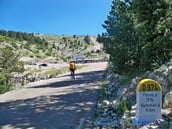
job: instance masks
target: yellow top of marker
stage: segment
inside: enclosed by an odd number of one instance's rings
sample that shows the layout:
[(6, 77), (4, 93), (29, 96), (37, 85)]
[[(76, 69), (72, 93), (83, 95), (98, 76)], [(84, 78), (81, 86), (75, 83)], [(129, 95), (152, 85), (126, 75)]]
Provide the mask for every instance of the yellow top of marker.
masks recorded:
[(137, 86), (137, 87), (136, 91), (141, 92), (151, 92), (158, 91), (162, 91), (161, 85), (156, 81), (151, 79), (145, 79), (141, 80)]

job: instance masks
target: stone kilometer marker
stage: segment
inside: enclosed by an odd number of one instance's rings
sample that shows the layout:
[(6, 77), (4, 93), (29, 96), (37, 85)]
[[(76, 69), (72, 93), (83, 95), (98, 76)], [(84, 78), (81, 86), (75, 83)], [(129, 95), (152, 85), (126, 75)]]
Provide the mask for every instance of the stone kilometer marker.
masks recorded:
[(158, 119), (161, 119), (161, 114), (162, 100), (161, 95), (162, 97), (162, 91), (161, 87), (159, 83), (153, 80), (149, 79), (145, 79), (141, 81), (140, 81), (137, 87), (136, 92), (136, 96), (137, 106), (136, 115), (133, 120), (133, 124), (143, 125), (149, 123), (153, 122)]

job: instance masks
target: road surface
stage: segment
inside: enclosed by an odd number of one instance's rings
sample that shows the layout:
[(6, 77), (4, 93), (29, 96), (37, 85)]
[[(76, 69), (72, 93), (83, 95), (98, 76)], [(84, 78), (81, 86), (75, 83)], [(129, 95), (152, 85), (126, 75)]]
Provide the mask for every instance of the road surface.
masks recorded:
[(41, 81), (28, 84), (25, 88), (6, 93), (7, 94), (0, 95), (0, 129), (87, 129), (91, 129), (91, 122), (93, 118), (99, 89), (100, 83), (101, 78), (102, 80), (102, 74), (106, 67), (106, 62), (102, 63), (98, 63), (90, 64), (86, 67), (81, 70), (76, 71), (76, 80), (72, 80), (68, 74), (64, 74), (60, 75), (56, 78)]

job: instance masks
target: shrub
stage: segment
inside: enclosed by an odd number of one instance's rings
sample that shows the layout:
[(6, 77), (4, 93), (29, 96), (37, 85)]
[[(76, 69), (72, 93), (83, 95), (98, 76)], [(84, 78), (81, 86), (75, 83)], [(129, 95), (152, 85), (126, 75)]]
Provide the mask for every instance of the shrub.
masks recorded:
[(2, 94), (10, 90), (10, 87), (8, 85), (4, 85), (0, 84), (0, 94)]
[(132, 124), (132, 118), (130, 117), (129, 116), (126, 120), (126, 126), (127, 128), (131, 128)]
[(1, 85), (0, 91), (1, 89), (0, 93), (4, 93), (4, 92), (9, 90), (10, 84), (9, 85), (9, 80), (12, 76), (12, 74), (13, 72), (20, 73), (24, 72), (24, 67), (23, 62), (20, 61), (19, 58), (20, 57), (18, 53), (14, 52), (12, 48), (8, 47), (4, 48), (1, 48), (0, 51), (0, 58), (1, 56), (0, 61), (0, 87)]
[(123, 102), (119, 104), (117, 108), (117, 113), (121, 115), (125, 113), (123, 112), (129, 111), (127, 110), (131, 110), (131, 104), (126, 102)]

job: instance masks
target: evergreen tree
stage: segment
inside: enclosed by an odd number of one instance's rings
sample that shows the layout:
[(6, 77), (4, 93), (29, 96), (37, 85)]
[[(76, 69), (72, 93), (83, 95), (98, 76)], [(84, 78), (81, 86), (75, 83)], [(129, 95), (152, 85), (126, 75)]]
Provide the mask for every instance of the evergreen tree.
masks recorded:
[(91, 42), (91, 39), (89, 35), (87, 35), (84, 37), (84, 41), (88, 44), (92, 43)]
[(107, 32), (103, 34), (101, 40), (103, 40), (105, 51), (110, 54), (110, 61), (114, 64), (114, 68), (115, 72), (121, 73), (133, 68), (137, 63), (136, 64), (138, 53), (138, 45), (137, 34), (135, 30), (133, 22), (131, 18), (132, 18), (132, 13), (130, 12), (131, 8), (129, 4), (125, 2), (118, 0), (114, 0), (112, 4), (112, 8), (110, 12), (108, 17), (103, 26), (105, 28)]
[(171, 10), (172, 6), (172, 2), (169, 0), (124, 0), (126, 1), (120, 0), (114, 0), (112, 3), (111, 10), (103, 26), (107, 31), (97, 38), (104, 43), (104, 48), (106, 52), (110, 54), (110, 60), (113, 64), (115, 72), (122, 73), (133, 71), (133, 69), (140, 70), (151, 70), (167, 61), (171, 58), (172, 54), (172, 27), (171, 29), (172, 23), (172, 12)]
[(137, 25), (139, 25), (140, 26), (136, 29), (138, 30), (140, 34), (140, 38), (142, 39), (142, 43), (141, 54), (142, 52), (141, 61), (141, 66), (142, 66), (147, 70), (148, 70), (161, 65), (165, 62), (169, 60), (171, 55), (170, 52), (172, 50), (170, 37), (171, 36), (166, 33), (170, 22), (171, 24), (172, 20), (170, 19), (167, 20), (167, 17), (171, 17), (172, 13), (168, 16), (167, 15), (169, 9), (169, 5), (165, 1), (165, 0), (139, 0), (134, 0), (133, 5), (134, 12), (137, 19)]

